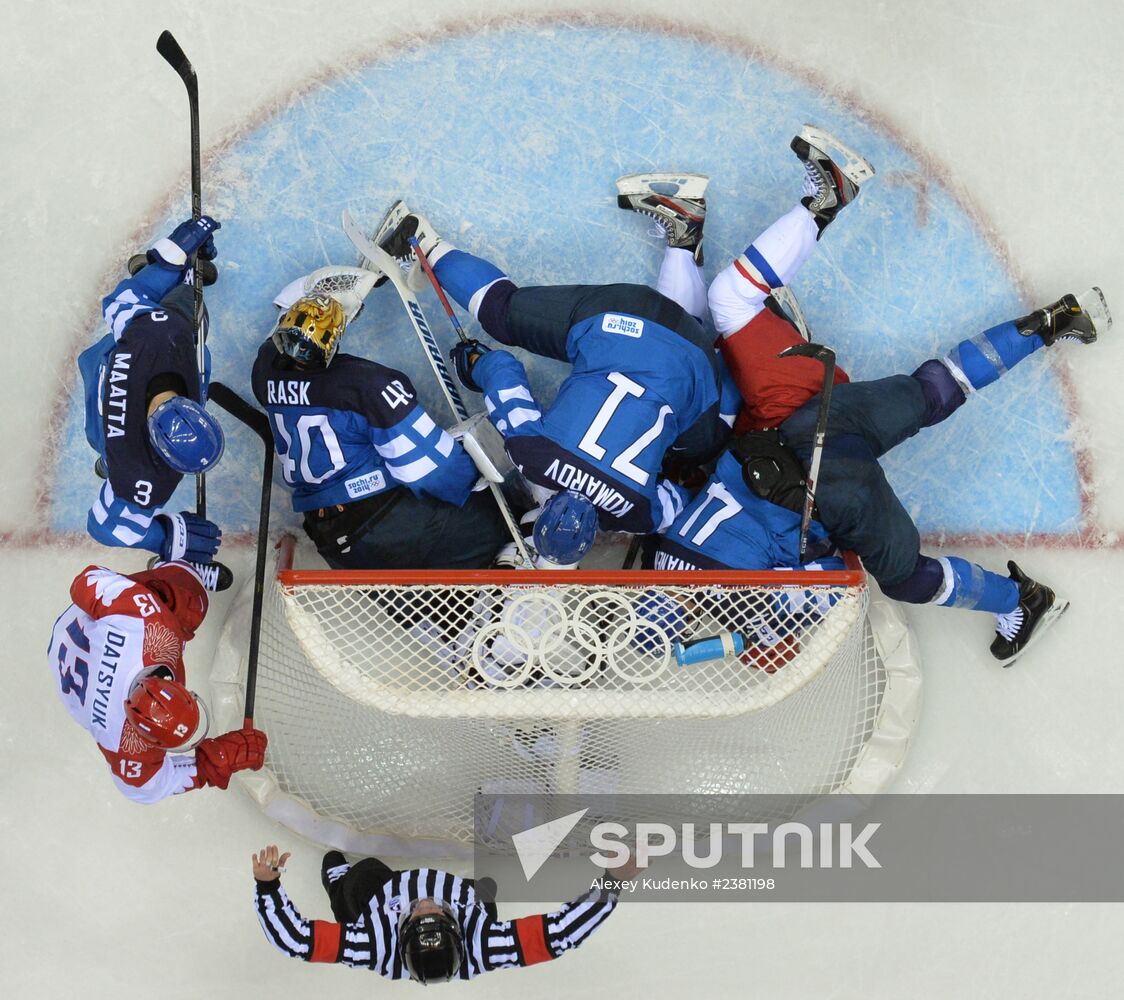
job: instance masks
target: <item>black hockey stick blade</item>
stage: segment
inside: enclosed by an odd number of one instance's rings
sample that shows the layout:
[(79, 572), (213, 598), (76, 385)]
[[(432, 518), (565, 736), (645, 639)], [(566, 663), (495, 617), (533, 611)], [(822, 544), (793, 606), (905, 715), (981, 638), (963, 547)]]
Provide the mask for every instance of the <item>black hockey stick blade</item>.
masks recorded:
[(831, 348), (808, 341), (796, 344), (779, 353), (778, 357), (802, 356), (814, 358), (826, 364), (830, 361), (833, 365), (835, 361), (835, 353)]
[(273, 439), (267, 416), (247, 402), (222, 382), (213, 382), (209, 387), (208, 398), (251, 429), (269, 448), (273, 448)]
[(196, 76), (194, 68), (177, 41), (170, 31), (164, 30), (158, 38), (156, 47), (158, 52), (172, 67), (183, 80), (189, 90), (195, 89), (196, 83)]

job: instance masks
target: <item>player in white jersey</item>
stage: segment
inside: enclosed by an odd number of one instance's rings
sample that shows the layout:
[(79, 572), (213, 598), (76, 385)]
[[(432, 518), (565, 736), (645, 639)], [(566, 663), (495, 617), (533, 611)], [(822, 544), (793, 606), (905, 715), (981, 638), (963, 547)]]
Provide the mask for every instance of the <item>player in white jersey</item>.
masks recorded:
[[(483, 900), (473, 881), (431, 868), (395, 872), (376, 858), (366, 858), (351, 866), (337, 850), (324, 855), (321, 878), (337, 922), (305, 919), (280, 886), (279, 872), (290, 855), (280, 855), (276, 846), (267, 846), (253, 856), (257, 917), (268, 939), (282, 953), (308, 962), (335, 963), (370, 969), (389, 979), (411, 979), (424, 985), (458, 979), (469, 979), (497, 969), (527, 966), (555, 959), (583, 943), (615, 909), (620, 890), (598, 888), (552, 912), (503, 921), (497, 918), (494, 902)], [(613, 871), (615, 881), (631, 879), (639, 869), (634, 862)]]
[(115, 786), (127, 797), (144, 805), (203, 786), (226, 787), (233, 772), (262, 767), (267, 738), (256, 729), (237, 730), (215, 738), (205, 738), (209, 719), (203, 702), (185, 686), (184, 648), (204, 620), (208, 606), (207, 592), (193, 567), (185, 562), (171, 562), (140, 573), (124, 575), (91, 564), (71, 582), (72, 603), (55, 622), (48, 652), (48, 663), (58, 682), (59, 696), (72, 718), (92, 735), (110, 767)]

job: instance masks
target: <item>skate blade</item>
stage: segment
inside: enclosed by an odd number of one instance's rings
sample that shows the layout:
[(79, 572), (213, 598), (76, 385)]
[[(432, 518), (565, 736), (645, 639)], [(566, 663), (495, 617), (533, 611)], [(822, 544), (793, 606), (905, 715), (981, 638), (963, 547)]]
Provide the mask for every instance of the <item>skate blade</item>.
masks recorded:
[(811, 145), (829, 154), (837, 153), (846, 161), (842, 164), (836, 163), (844, 175), (856, 185), (860, 186), (875, 176), (874, 167), (867, 159), (820, 127), (810, 124), (805, 124), (798, 135)]
[(1042, 619), (1028, 643), (1012, 657), (1004, 661), (1000, 661), (1000, 665), (1004, 668), (1010, 667), (1030, 649), (1034, 647), (1041, 638), (1069, 608), (1069, 601), (1055, 598), (1055, 603)]
[(1078, 297), (1078, 303), (1084, 313), (1089, 316), (1092, 322), (1095, 335), (1099, 336), (1110, 330), (1113, 324), (1113, 320), (1103, 293), (1099, 287), (1093, 286), (1092, 288)]
[(624, 196), (647, 194), (653, 194), (690, 199), (702, 199), (710, 178), (701, 174), (678, 172), (647, 172), (623, 176), (615, 180), (618, 194)]

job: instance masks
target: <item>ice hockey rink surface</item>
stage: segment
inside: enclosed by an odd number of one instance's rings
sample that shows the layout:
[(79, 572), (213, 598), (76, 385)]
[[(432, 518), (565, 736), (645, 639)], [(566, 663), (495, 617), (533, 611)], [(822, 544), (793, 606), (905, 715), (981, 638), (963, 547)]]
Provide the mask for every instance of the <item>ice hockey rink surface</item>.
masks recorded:
[[(1104, 0), (911, 4), (706, 0), (567, 3), (248, 0), (235, 4), (8, 0), (0, 12), (8, 49), (3, 65), (3, 267), (8, 351), (0, 480), (9, 683), (2, 702), (0, 989), (6, 997), (239, 997), (371, 996), (412, 989), (354, 970), (287, 961), (265, 942), (253, 912), (249, 854), (269, 842), (294, 851), (284, 885), (307, 917), (329, 916), (319, 879), (320, 849), (268, 821), (241, 792), (204, 792), (140, 808), (116, 793), (93, 746), (59, 706), (43, 651), (73, 575), (90, 561), (133, 572), (142, 557), (93, 546), (82, 531), (96, 482), (81, 428), (75, 355), (98, 334), (98, 302), (120, 277), (122, 261), (189, 213), (187, 104), (181, 83), (154, 50), (159, 31), (171, 28), (198, 70), (201, 95), (204, 210), (218, 217), (221, 281), (208, 293), (217, 377), (247, 395), (250, 358), (273, 320), (272, 296), (290, 279), (324, 264), (355, 262), (337, 221), (343, 208), (372, 225), (395, 197), (406, 197), (457, 245), (491, 257), (522, 284), (654, 280), (660, 248), (641, 219), (615, 209), (613, 178), (639, 170), (671, 168), (708, 173), (707, 277), (797, 199), (802, 172), (786, 145), (805, 120), (826, 126), (868, 155), (879, 171), (793, 286), (817, 335), (857, 379), (902, 372), (990, 325), (1099, 283), (1119, 325), (1096, 347), (1042, 352), (939, 428), (896, 451), (887, 469), (934, 553), (957, 552), (998, 570), (1010, 556), (1072, 601), (1061, 623), (1010, 671), (993, 665), (985, 615), (910, 607), (923, 658), (925, 705), (895, 792), (1124, 792), (1123, 683), (1115, 630), (1124, 610), (1124, 448), (1121, 444), (1124, 289), (1124, 203), (1121, 199), (1124, 13)], [(1124, 907), (1087, 904), (763, 904), (625, 904), (599, 934), (561, 962), (447, 988), (498, 997), (763, 996), (783, 998), (1118, 997)], [(248, 435), (232, 434), (227, 456), (209, 483), (211, 509), (229, 537), (223, 555), (242, 578), (251, 571), (260, 454)], [(440, 399), (391, 292), (376, 289), (344, 348), (409, 370), (436, 414)], [(189, 674), (202, 691), (228, 600), (221, 596), (187, 655)], [(535, 387), (548, 394), (560, 373), (546, 364), (531, 369)], [(439, 339), (451, 337), (432, 298), (424, 299)], [(276, 522), (296, 523), (279, 497)]]

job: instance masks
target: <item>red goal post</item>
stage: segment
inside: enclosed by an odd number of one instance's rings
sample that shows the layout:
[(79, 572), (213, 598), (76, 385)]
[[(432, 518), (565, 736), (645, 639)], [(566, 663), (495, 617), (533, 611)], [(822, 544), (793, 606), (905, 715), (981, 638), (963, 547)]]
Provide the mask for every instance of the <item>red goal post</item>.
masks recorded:
[[(903, 761), (919, 705), (920, 679), (915, 644), (899, 609), (879, 593), (856, 562), (842, 572), (466, 571), (339, 571), (294, 569), (295, 539), (286, 535), (278, 545), (275, 571), (267, 576), (260, 637), (256, 721), (271, 737), (264, 770), (242, 780), (267, 813), (315, 840), (345, 849), (419, 856), (461, 857), (471, 846), (474, 792), (793, 793), (811, 799), (827, 793), (870, 794), (887, 786)], [(240, 718), (251, 580), (228, 616), (212, 681), (223, 720)], [(738, 632), (746, 639), (747, 651), (680, 667), (674, 645), (724, 632)]]

